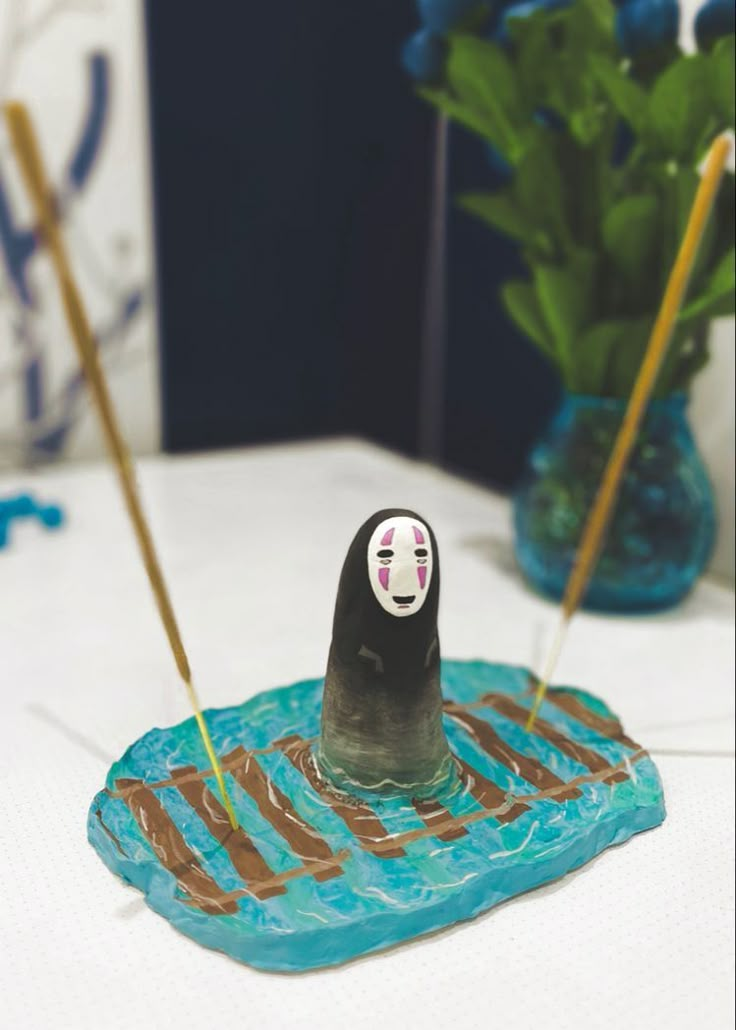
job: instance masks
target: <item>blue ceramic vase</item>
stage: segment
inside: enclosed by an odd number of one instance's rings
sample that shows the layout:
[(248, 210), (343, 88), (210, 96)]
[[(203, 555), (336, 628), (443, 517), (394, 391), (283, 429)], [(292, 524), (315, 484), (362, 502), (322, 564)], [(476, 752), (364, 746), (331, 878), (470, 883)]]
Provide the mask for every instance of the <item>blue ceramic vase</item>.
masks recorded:
[[(583, 604), (586, 609), (634, 613), (664, 609), (675, 606), (691, 589), (709, 561), (715, 537), (715, 506), (712, 488), (688, 423), (685, 395), (679, 394), (651, 403), (632, 455), (605, 544)], [(556, 416), (530, 454), (514, 503), (516, 560), (530, 585), (550, 598), (561, 599), (572, 564), (574, 553), (623, 416), (625, 400), (566, 394)]]

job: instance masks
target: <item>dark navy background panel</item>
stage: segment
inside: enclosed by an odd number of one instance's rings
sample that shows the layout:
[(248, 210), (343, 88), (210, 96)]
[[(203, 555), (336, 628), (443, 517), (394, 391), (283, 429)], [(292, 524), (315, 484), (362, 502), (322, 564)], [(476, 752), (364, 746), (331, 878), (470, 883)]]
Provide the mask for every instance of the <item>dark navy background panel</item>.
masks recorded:
[[(512, 278), (527, 277), (516, 246), (450, 202), (447, 235), (447, 410), (445, 418), (445, 457), (447, 464), (502, 486), (512, 485), (518, 475), (527, 451), (551, 417), (560, 393), (557, 376), (548, 363), (514, 326), (505, 314), (499, 292), (502, 284)], [(467, 191), (496, 188), (502, 181), (489, 165), (483, 143), (455, 126), (450, 134), (449, 190), (452, 197)]]
[[(280, 0), (275, 4), (237, 4), (229, 0), (147, 0), (147, 19), (161, 334), (164, 443), (167, 450), (178, 451), (319, 435), (356, 433), (416, 454), (433, 119), (399, 67), (399, 50), (417, 22), (412, 0), (373, 0), (359, 4), (336, 0)], [(451, 214), (446, 456), (449, 464), (500, 484), (512, 481), (529, 438), (549, 405), (550, 378), (546, 368), (500, 316), (494, 294), (514, 251), (459, 212)], [(452, 187), (483, 184), (488, 174), (480, 147), (456, 131), (452, 157)]]
[(352, 5), (341, 0), (281, 0), (274, 4), (153, 0), (147, 6), (160, 295), (162, 310), (164, 437), (166, 449), (179, 450), (348, 431), (365, 433), (410, 450), (414, 441), (431, 127), (431, 114), (417, 103), (397, 61), (401, 42), (413, 26), (413, 5), (387, 0)]

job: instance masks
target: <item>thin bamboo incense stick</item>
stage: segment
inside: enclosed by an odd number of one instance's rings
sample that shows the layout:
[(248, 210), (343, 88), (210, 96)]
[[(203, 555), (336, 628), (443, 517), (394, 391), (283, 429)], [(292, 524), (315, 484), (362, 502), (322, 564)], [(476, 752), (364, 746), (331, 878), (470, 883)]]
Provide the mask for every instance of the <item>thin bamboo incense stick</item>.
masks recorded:
[(704, 171), (692, 206), (683, 240), (669, 278), (657, 318), (624, 417), (597, 494), (584, 528), (574, 564), (563, 595), (561, 619), (526, 725), (527, 730), (531, 729), (550, 682), (571, 619), (582, 599), (604, 544), (605, 533), (613, 514), (620, 485), (674, 328), (675, 323), (686, 293), (688, 283), (700, 242), (713, 206), (731, 146), (728, 136), (719, 136), (713, 143), (709, 151)]
[(101, 366), (92, 330), (78, 289), (76, 285), (56, 216), (54, 199), (46, 177), (40, 150), (29, 113), (23, 103), (13, 102), (4, 106), (11, 141), (58, 279), (64, 310), (78, 356), (98, 412), (104, 435), (118, 478), (143, 561), (178, 671), (183, 681), (232, 827), (237, 830), (237, 819), (228, 794), (219, 760), (214, 749), (194, 686), (188, 660), (150, 531), (139, 498), (131, 456), (120, 428)]

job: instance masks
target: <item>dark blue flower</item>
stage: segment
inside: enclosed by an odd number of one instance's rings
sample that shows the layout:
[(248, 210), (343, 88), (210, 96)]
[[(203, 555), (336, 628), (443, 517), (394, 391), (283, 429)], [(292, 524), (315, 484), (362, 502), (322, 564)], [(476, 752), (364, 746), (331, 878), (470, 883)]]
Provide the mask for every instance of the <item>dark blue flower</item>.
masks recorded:
[(442, 78), (447, 46), (444, 40), (427, 29), (422, 29), (410, 37), (403, 46), (401, 54), (402, 65), (409, 75), (420, 82), (427, 83), (436, 82)]
[(701, 50), (706, 49), (717, 39), (723, 36), (733, 34), (736, 30), (736, 5), (733, 0), (708, 0), (700, 9), (695, 20), (695, 34), (698, 46)]
[(679, 5), (677, 0), (631, 0), (619, 9), (616, 16), (616, 35), (622, 51), (627, 55), (634, 56), (670, 43), (676, 42), (679, 30)]
[(482, 0), (417, 0), (419, 14), (425, 27), (429, 29), (434, 33), (440, 35), (450, 31), (469, 14), (482, 6), (489, 6)]
[(502, 45), (509, 43), (511, 38), (510, 23), (513, 19), (525, 18), (539, 10), (552, 10), (570, 5), (570, 0), (521, 0), (521, 2), (513, 2), (506, 5), (500, 14), (492, 37)]

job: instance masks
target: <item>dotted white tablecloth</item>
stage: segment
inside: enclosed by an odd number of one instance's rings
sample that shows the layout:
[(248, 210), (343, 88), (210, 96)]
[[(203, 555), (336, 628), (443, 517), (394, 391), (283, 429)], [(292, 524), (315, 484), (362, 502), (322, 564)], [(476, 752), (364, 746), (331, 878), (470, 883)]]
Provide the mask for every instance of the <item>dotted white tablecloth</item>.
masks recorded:
[[(675, 612), (638, 619), (579, 615), (574, 624), (555, 679), (597, 692), (620, 714), (629, 733), (653, 751), (664, 781), (669, 816), (664, 826), (605, 853), (584, 869), (455, 928), (330, 971), (293, 976), (260, 973), (194, 944), (146, 907), (140, 894), (112, 876), (85, 840), (86, 812), (112, 761), (151, 725), (175, 722), (188, 714), (109, 467), (95, 464), (0, 478), (0, 497), (22, 488), (65, 506), (69, 523), (55, 535), (31, 523), (14, 526), (11, 546), (0, 554), (0, 698), (3, 730), (0, 757), (0, 1026), (13, 1030), (218, 1027), (413, 1030), (417, 1028), (650, 1028), (719, 1030), (733, 1025), (734, 791), (734, 594), (708, 580)], [(201, 694), (207, 706), (231, 705), (263, 689), (323, 673), (337, 579), (349, 542), (361, 521), (380, 506), (409, 506), (425, 515), (437, 533), (442, 564), (441, 637), (444, 655), (539, 665), (556, 623), (556, 609), (527, 591), (512, 564), (509, 502), (484, 490), (354, 440), (141, 461), (140, 480)]]

